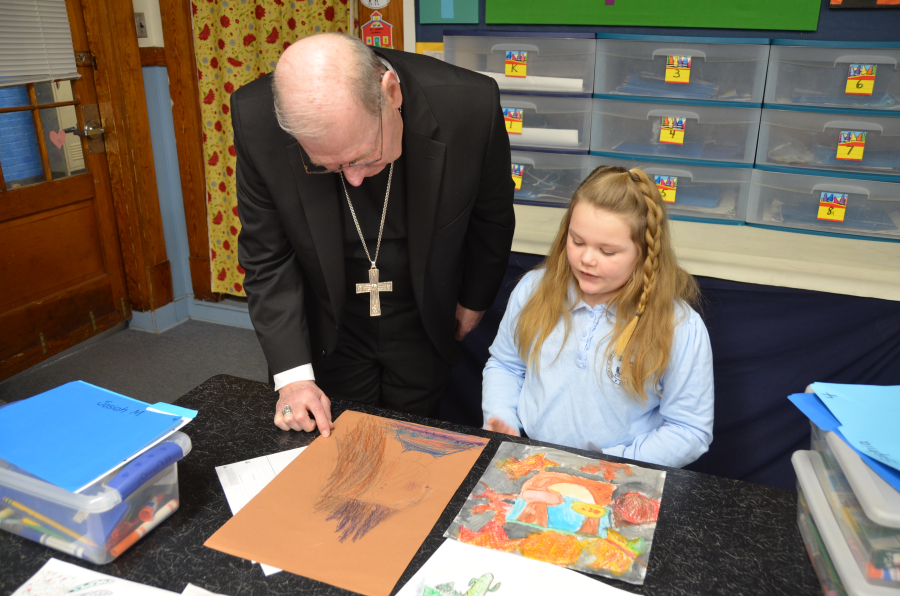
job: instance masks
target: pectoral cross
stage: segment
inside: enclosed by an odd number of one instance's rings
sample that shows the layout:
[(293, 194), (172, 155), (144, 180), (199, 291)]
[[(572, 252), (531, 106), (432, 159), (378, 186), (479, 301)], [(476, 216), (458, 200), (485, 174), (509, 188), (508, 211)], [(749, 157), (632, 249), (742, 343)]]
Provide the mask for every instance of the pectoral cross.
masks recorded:
[(384, 291), (392, 291), (392, 282), (379, 282), (379, 270), (373, 266), (368, 272), (369, 283), (360, 283), (356, 284), (356, 293), (370, 293), (370, 316), (381, 316), (381, 309), (379, 292)]

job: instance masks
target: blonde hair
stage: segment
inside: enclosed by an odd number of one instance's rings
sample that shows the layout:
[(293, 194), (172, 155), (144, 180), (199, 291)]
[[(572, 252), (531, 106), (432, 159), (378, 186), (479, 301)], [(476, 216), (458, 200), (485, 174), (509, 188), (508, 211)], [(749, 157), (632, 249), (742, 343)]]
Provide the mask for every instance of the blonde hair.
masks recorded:
[(657, 383), (667, 368), (676, 324), (674, 308), (676, 297), (695, 307), (699, 306), (699, 289), (693, 277), (678, 265), (671, 243), (667, 216), (657, 188), (642, 170), (601, 165), (588, 175), (575, 192), (547, 258), (539, 268), (545, 270), (541, 280), (521, 311), (515, 330), (515, 337), (520, 356), (530, 366), (539, 366), (541, 347), (560, 320), (564, 319), (566, 340), (571, 330), (571, 306), (567, 299), (569, 288), (575, 281), (567, 256), (568, 233), (574, 207), (582, 203), (623, 217), (631, 225), (631, 237), (639, 251), (633, 274), (606, 306), (616, 313), (616, 321), (604, 357), (606, 362), (613, 357), (621, 359), (619, 374), (623, 388), (643, 404), (647, 397), (648, 380)]

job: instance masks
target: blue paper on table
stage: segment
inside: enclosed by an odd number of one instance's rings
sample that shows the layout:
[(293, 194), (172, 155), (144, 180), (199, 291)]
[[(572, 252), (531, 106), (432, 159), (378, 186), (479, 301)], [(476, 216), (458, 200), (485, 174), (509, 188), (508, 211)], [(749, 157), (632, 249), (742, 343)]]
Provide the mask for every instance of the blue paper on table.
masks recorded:
[(85, 487), (182, 424), (182, 416), (146, 411), (147, 404), (77, 380), (25, 400), (14, 402), (0, 411), (0, 458), (48, 482), (74, 493)]
[(824, 383), (813, 383), (811, 387), (815, 393), (841, 423), (841, 432), (851, 445), (858, 450), (887, 465), (900, 471), (900, 438), (897, 431), (897, 423), (900, 418), (900, 386), (874, 386)]
[(868, 466), (895, 489), (900, 491), (900, 471), (885, 465), (862, 452), (853, 446), (841, 432), (841, 423), (815, 394), (804, 393), (789, 396), (789, 400), (793, 403), (815, 424), (824, 431), (834, 432), (857, 453)]

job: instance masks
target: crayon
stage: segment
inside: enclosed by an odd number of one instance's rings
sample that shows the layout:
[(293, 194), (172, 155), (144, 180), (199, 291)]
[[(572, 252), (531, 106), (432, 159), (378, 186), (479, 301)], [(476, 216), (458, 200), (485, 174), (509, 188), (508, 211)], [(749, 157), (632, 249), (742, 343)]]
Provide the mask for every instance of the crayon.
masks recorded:
[(178, 499), (172, 499), (165, 505), (156, 511), (151, 521), (142, 523), (139, 527), (117, 544), (108, 551), (113, 557), (117, 557), (150, 531), (166, 517), (178, 508)]
[(92, 547), (97, 547), (96, 544), (86, 537), (81, 536), (65, 527), (35, 511), (7, 497), (3, 497), (2, 501), (21, 511), (50, 526), (77, 540), (85, 543)]
[(61, 540), (66, 540), (66, 536), (50, 528), (43, 526), (38, 522), (27, 517), (23, 517), (22, 522), (26, 527), (30, 527), (40, 532), (54, 537)]
[(165, 496), (164, 494), (157, 494), (139, 511), (138, 518), (143, 522), (151, 521), (157, 508)]
[(76, 557), (83, 558), (86, 547), (67, 542), (37, 531), (29, 527), (24, 527), (19, 530), (19, 534), (23, 537)]
[(120, 522), (110, 534), (107, 543), (114, 545), (121, 541), (125, 537), (129, 535), (134, 530), (142, 523), (140, 519), (135, 518), (133, 519)]
[(6, 508), (1, 511), (0, 512), (0, 520), (4, 519), (11, 516), (14, 512), (12, 508)]

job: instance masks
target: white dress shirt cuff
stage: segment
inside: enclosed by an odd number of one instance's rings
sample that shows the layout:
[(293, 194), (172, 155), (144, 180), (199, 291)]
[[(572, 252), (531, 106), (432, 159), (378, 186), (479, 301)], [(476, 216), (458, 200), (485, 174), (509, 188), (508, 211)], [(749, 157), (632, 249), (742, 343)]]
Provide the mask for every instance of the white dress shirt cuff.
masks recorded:
[(278, 391), (283, 387), (291, 383), (301, 381), (314, 381), (315, 379), (312, 364), (305, 364), (274, 375), (273, 377), (275, 390)]

